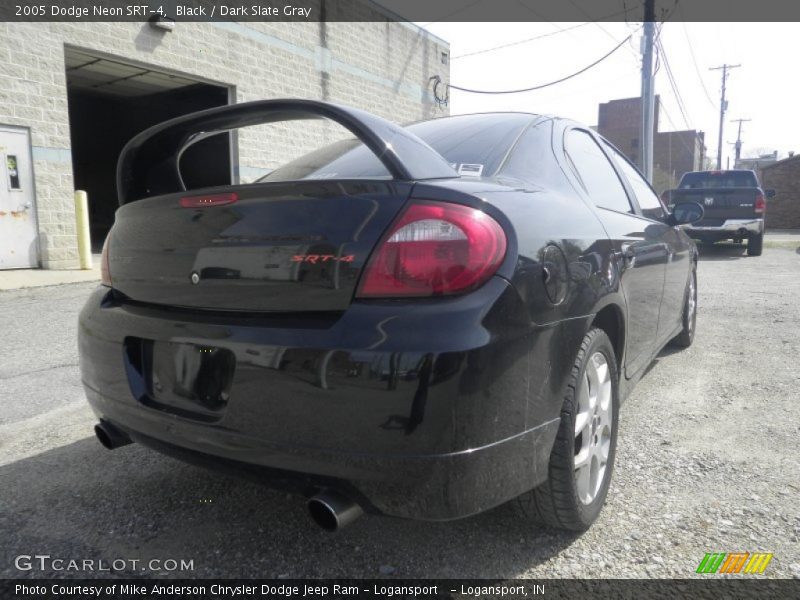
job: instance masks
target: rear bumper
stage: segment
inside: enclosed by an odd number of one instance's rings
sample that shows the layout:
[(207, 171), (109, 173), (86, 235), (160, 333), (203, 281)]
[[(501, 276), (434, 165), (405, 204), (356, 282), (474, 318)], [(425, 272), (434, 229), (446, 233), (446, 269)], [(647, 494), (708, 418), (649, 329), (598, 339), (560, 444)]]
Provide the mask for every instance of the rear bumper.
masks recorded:
[(727, 219), (722, 225), (716, 226), (709, 226), (693, 225), (685, 229), (686, 233), (691, 236), (695, 235), (699, 237), (708, 237), (717, 236), (721, 239), (751, 235), (756, 235), (764, 233), (764, 219)]
[[(96, 414), (129, 433), (136, 440), (189, 461), (256, 468), (266, 482), (281, 485), (288, 479), (310, 492), (319, 487), (333, 487), (353, 497), (369, 510), (395, 516), (435, 520), (460, 518), (491, 508), (540, 484), (546, 477), (550, 450), (558, 428), (562, 386), (569, 371), (553, 365), (548, 355), (560, 328), (584, 326), (577, 319), (540, 330), (514, 321), (522, 309), (516, 292), (499, 277), (474, 294), (409, 310), (386, 301), (353, 307), (334, 321), (303, 329), (272, 323), (172, 313), (163, 309), (111, 303), (106, 289), (98, 289), (80, 315), (79, 339), (82, 375), (87, 397)], [(130, 365), (127, 347), (131, 338), (223, 348), (237, 357), (229, 401), (210, 417), (207, 409), (199, 408), (197, 414), (146, 401)]]

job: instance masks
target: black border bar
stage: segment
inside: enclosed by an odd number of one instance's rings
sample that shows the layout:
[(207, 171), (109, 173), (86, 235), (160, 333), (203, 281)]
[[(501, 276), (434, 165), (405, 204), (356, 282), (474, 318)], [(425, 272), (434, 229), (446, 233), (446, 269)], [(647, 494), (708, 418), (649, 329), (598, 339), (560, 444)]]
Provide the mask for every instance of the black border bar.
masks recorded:
[(480, 580), (364, 579), (222, 579), (218, 580), (204, 579), (10, 579), (0, 580), (0, 597), (4, 600), (85, 600), (90, 597), (99, 600), (170, 600), (174, 599), (209, 600), (314, 600), (326, 598), (343, 598), (365, 600), (412, 598), (416, 600), (493, 598), (515, 600), (534, 597), (549, 598), (622, 598), (655, 600), (676, 598), (741, 600), (787, 600), (800, 597), (800, 580), (781, 579), (773, 580), (757, 576), (730, 578), (707, 576), (699, 579), (669, 580), (620, 579), (606, 580), (573, 579), (569, 580), (541, 579)]
[[(3, 0), (0, 4), (0, 21), (39, 22), (57, 21), (78, 22), (124, 21), (141, 22), (160, 20), (175, 21), (238, 21), (285, 22), (354, 21), (471, 22), (581, 22), (588, 21), (611, 22), (640, 22), (643, 18), (643, 0)], [(655, 0), (655, 12), (657, 21), (717, 22), (800, 22), (800, 2), (791, 0)]]

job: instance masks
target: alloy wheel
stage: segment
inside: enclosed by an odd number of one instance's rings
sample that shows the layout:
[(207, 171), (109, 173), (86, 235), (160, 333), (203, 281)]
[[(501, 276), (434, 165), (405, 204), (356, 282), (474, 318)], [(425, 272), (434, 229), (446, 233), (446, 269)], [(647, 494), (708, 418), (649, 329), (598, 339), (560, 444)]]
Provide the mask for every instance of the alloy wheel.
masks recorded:
[(611, 372), (606, 358), (602, 352), (595, 352), (587, 362), (577, 395), (578, 403), (575, 420), (575, 430), (574, 479), (579, 500), (586, 505), (591, 504), (599, 492), (604, 482), (611, 446), (613, 409)]

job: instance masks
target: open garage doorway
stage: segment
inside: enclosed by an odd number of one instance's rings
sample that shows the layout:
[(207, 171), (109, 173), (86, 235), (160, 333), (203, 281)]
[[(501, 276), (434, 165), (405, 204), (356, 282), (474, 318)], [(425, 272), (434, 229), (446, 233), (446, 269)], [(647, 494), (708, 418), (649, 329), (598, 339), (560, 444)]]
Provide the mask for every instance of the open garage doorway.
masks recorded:
[[(165, 120), (195, 111), (228, 104), (232, 96), (232, 88), (199, 81), (186, 76), (173, 74), (145, 66), (128, 63), (121, 59), (98, 55), (92, 51), (65, 47), (65, 59), (74, 182), (75, 188), (87, 191), (89, 199), (90, 225), (93, 251), (98, 253), (113, 222), (118, 203), (116, 184), (116, 164), (121, 150), (128, 140), (141, 131)], [(218, 135), (204, 140), (189, 148), (181, 160), (182, 175), (189, 186), (197, 187), (232, 184), (232, 135)]]

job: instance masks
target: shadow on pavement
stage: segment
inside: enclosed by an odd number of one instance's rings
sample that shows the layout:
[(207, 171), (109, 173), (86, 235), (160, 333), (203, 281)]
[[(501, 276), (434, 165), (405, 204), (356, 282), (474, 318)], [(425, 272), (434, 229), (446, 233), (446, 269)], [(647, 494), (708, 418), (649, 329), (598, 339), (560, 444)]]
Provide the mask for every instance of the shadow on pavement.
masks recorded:
[[(445, 523), (431, 523), (367, 516), (335, 535), (315, 527), (306, 514), (304, 498), (184, 464), (135, 444), (107, 452), (93, 437), (0, 467), (0, 503), (0, 577), (164, 576), (185, 577), (382, 577), (387, 570), (395, 577), (515, 577), (566, 549), (577, 536), (541, 528), (523, 522), (509, 504), (468, 519)], [(13, 561), (19, 554), (47, 554), (68, 559), (140, 559), (137, 569), (115, 573), (17, 571)], [(194, 570), (169, 573), (141, 570), (152, 559), (194, 560)]]
[(742, 258), (748, 258), (746, 255), (746, 243), (741, 244), (727, 243), (718, 243), (711, 245), (698, 243), (697, 245), (699, 252), (700, 260), (705, 261), (717, 261), (734, 260)]

